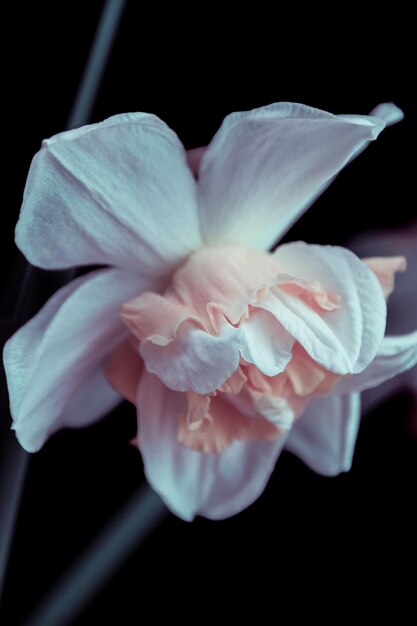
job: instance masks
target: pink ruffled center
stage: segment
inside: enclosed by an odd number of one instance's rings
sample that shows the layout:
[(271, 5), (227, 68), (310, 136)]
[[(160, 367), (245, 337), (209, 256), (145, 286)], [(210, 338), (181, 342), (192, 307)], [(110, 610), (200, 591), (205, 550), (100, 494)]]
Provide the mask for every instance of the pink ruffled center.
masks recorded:
[[(196, 328), (212, 336), (220, 336), (225, 325), (237, 329), (257, 311), (257, 303), (270, 292), (277, 294), (284, 292), (298, 299), (321, 316), (329, 314), (341, 307), (341, 296), (325, 289), (319, 281), (309, 282), (289, 273), (280, 265), (272, 254), (237, 247), (206, 248), (194, 252), (173, 275), (164, 295), (145, 292), (122, 305), (121, 313), (122, 319), (132, 333), (132, 337), (113, 352), (106, 365), (106, 374), (111, 382), (125, 397), (134, 402), (138, 382), (143, 364), (139, 352), (139, 345), (153, 345), (163, 352), (167, 347), (184, 340), (183, 329)], [(238, 440), (271, 440), (280, 436), (303, 412), (311, 398), (328, 393), (340, 378), (315, 362), (297, 341), (291, 340), (289, 356), (280, 372), (273, 376), (267, 376), (240, 355), (232, 375), (225, 376), (222, 383), (210, 393), (197, 393), (190, 388), (187, 392), (187, 412), (178, 416), (178, 439), (185, 445), (200, 452), (218, 453)], [(386, 294), (392, 290), (394, 272), (404, 269), (404, 259), (367, 259), (368, 265), (378, 277)], [(282, 329), (276, 321), (276, 337), (281, 338)]]
[(316, 311), (331, 311), (337, 309), (341, 303), (340, 297), (325, 290), (319, 281), (309, 282), (287, 273), (271, 254), (240, 247), (207, 247), (194, 252), (188, 259), (174, 274), (169, 286), (163, 295), (146, 292), (123, 304), (121, 311), (122, 319), (137, 339), (164, 347), (174, 341), (181, 326), (186, 323), (196, 326), (208, 333), (218, 335), (223, 320), (234, 326), (238, 326), (244, 320), (249, 318), (251, 310), (261, 298), (265, 297), (271, 288), (277, 288), (299, 298)]

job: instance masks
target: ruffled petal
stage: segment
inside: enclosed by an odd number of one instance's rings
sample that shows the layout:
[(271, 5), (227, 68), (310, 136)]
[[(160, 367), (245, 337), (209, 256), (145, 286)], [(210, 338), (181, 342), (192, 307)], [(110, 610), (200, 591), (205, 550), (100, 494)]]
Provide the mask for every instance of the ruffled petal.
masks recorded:
[(335, 393), (346, 393), (355, 391), (359, 392), (369, 388), (375, 387), (392, 378), (400, 374), (409, 370), (417, 364), (417, 330), (416, 332), (400, 336), (389, 336), (385, 337), (375, 359), (364, 371), (359, 374), (341, 379), (335, 387)]
[(120, 319), (119, 310), (122, 301), (143, 289), (159, 289), (155, 279), (145, 278), (124, 270), (100, 270), (77, 279), (57, 292), (46, 304), (39, 313), (10, 338), (4, 349), (4, 361), (9, 391), (13, 427), (22, 446), (30, 452), (38, 450), (52, 433), (65, 426), (83, 426), (93, 422), (115, 406), (121, 399), (105, 380), (101, 370), (104, 358), (129, 334)]
[(140, 351), (148, 370), (158, 375), (169, 388), (179, 391), (193, 390), (198, 393), (208, 393), (218, 388), (231, 376), (238, 366), (240, 353), (247, 362), (253, 363), (268, 375), (275, 375), (283, 370), (291, 357), (291, 350), (294, 340), (268, 312), (254, 309), (258, 298), (277, 282), (283, 283), (283, 288), (291, 286), (292, 277), (285, 274), (280, 274), (281, 268), (273, 256), (260, 251), (231, 247), (222, 248), (208, 247), (197, 251), (174, 273), (169, 286), (163, 295), (145, 292), (122, 305), (122, 319), (141, 344)]
[(149, 372), (156, 374), (168, 388), (178, 391), (185, 391), (192, 390), (199, 394), (205, 394), (210, 393), (221, 387), (226, 380), (230, 378), (239, 365), (239, 351), (241, 344), (240, 330), (227, 323), (222, 324), (219, 335), (212, 335), (186, 322), (181, 326), (174, 341), (165, 346), (155, 344), (150, 341), (143, 341), (140, 345), (140, 353)]
[(39, 153), (34, 157), (27, 180), (22, 209), (16, 232), (17, 245), (32, 264), (48, 269), (53, 269), (90, 264), (107, 264), (153, 274), (167, 273), (201, 242), (195, 182), (186, 162), (186, 154), (177, 136), (156, 116), (140, 113), (113, 116), (104, 122), (61, 133), (44, 142)]
[(295, 340), (269, 312), (261, 309), (254, 309), (251, 313), (249, 318), (241, 323), (240, 328), (242, 336), (241, 349), (241, 355), (245, 361), (255, 365), (257, 369), (267, 376), (274, 376), (283, 371), (291, 359), (292, 355), (292, 350)]
[(283, 435), (283, 431), (270, 420), (255, 412), (250, 401), (246, 403), (246, 409), (245, 413), (239, 410), (233, 403), (234, 398), (228, 394), (218, 394), (214, 397), (198, 395), (192, 392), (187, 392), (188, 407), (187, 412), (179, 416), (178, 431), (178, 441), (191, 449), (204, 453), (221, 453), (236, 441), (244, 440), (253, 441), (272, 441)]
[(138, 397), (139, 427), (140, 448), (143, 456), (146, 475), (151, 485), (160, 495), (171, 510), (183, 519), (191, 521), (197, 514), (213, 519), (222, 519), (236, 514), (251, 504), (263, 491), (286, 439), (285, 434), (277, 440), (268, 442), (236, 442), (219, 454), (204, 454), (190, 449), (178, 442), (178, 416), (184, 414), (187, 409), (186, 395), (168, 390), (157, 377), (145, 372), (140, 381)]
[(204, 154), (199, 169), (199, 182), (203, 235), (206, 242), (217, 245), (226, 243), (247, 244), (266, 250), (282, 236), (328, 185), (338, 172), (372, 140), (376, 138), (386, 124), (388, 112), (385, 108), (383, 117), (361, 116), (338, 116), (300, 104), (278, 103), (248, 112), (234, 113), (226, 117), (221, 127)]
[(284, 448), (297, 456), (312, 469), (321, 474), (331, 476), (347, 471), (351, 468), (356, 439), (360, 421), (360, 394), (338, 395), (314, 399), (310, 403), (304, 413), (296, 423), (291, 431)]
[(269, 311), (282, 325), (303, 347), (312, 358), (323, 367), (333, 373), (343, 375), (363, 371), (375, 357), (384, 335), (386, 315), (386, 304), (380, 284), (373, 273), (351, 252), (340, 247), (308, 245), (301, 241), (280, 246), (273, 255), (291, 273), (312, 282), (319, 279), (326, 289), (341, 296), (341, 304), (337, 309), (318, 312), (302, 299), (279, 287), (272, 289), (267, 296), (257, 302), (257, 306)]

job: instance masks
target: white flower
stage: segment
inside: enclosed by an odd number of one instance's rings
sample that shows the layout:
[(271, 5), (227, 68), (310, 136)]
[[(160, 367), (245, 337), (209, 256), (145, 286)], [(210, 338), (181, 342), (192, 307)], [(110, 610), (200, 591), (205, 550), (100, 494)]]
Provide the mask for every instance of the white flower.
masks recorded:
[[(247, 507), (262, 491), (284, 445), (320, 473), (333, 474), (349, 469), (359, 421), (359, 393), (417, 362), (417, 333), (384, 340), (386, 307), (383, 290), (374, 272), (353, 253), (338, 247), (308, 245), (298, 242), (281, 246), (273, 253), (267, 252), (344, 166), (386, 126), (402, 117), (395, 105), (382, 105), (370, 116), (337, 116), (301, 105), (281, 103), (248, 112), (229, 115), (202, 157), (195, 180), (178, 137), (155, 116), (140, 113), (116, 116), (102, 123), (63, 133), (46, 141), (31, 165), (15, 241), (31, 263), (50, 270), (94, 263), (112, 266), (80, 277), (56, 293), (42, 310), (9, 340), (4, 353), (14, 427), (21, 444), (29, 451), (38, 450), (50, 434), (64, 426), (82, 426), (93, 422), (120, 402), (121, 394), (135, 402), (138, 410), (138, 438), (148, 480), (174, 512), (188, 520), (198, 513), (211, 518), (225, 518)], [(376, 275), (392, 282), (393, 273), (404, 268), (404, 258), (373, 262)]]

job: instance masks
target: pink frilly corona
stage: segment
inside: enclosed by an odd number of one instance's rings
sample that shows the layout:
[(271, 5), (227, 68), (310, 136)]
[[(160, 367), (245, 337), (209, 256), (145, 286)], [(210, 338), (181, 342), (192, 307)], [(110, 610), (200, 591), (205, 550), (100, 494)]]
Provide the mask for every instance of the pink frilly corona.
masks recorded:
[(190, 521), (198, 514), (213, 519), (227, 518), (248, 506), (262, 493), (282, 449), (290, 450), (316, 471), (331, 476), (350, 469), (360, 417), (360, 391), (379, 385), (417, 363), (417, 332), (384, 338), (387, 311), (386, 299), (394, 288), (394, 274), (407, 268), (403, 252), (361, 259), (348, 249), (295, 242), (273, 247), (348, 162), (362, 151), (389, 124), (401, 120), (402, 112), (392, 104), (379, 105), (369, 116), (332, 114), (299, 104), (280, 103), (228, 116), (208, 147), (187, 153), (175, 133), (154, 115), (139, 113), (118, 115), (101, 123), (62, 133), (45, 141), (31, 165), (16, 233), (17, 244), (31, 264), (50, 270), (95, 264), (107, 267), (86, 274), (60, 289), (35, 316), (6, 343), (4, 356), (14, 428), (21, 445), (30, 452), (39, 450), (50, 435), (62, 427), (80, 427), (93, 423), (126, 398), (138, 408), (138, 439), (148, 481), (175, 514)]

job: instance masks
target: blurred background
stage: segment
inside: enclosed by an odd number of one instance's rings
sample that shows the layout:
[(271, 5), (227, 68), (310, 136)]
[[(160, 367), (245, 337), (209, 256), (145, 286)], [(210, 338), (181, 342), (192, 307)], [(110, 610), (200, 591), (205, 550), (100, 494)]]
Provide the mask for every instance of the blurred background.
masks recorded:
[[(273, 14), (261, 2), (247, 15), (241, 10), (230, 15), (203, 4), (190, 9), (127, 1), (91, 117), (93, 123), (120, 112), (143, 110), (157, 114), (177, 132), (187, 149), (207, 144), (226, 114), (282, 100), (301, 102), (336, 113), (367, 113), (379, 103), (392, 100), (405, 111), (405, 121), (387, 131), (346, 169), (285, 238), (345, 245), (354, 235), (377, 229), (406, 227), (417, 214), (414, 189), (415, 179), (416, 104), (412, 97), (411, 44), (407, 31), (408, 15), (353, 14), (340, 16), (297, 9), (292, 12), (277, 5)], [(378, 581), (378, 596), (395, 581), (401, 584), (402, 608), (411, 599), (412, 579), (404, 575), (404, 563), (415, 567), (417, 442), (411, 433), (412, 396), (401, 392), (364, 417), (351, 473), (329, 479), (315, 475), (293, 456), (284, 452), (263, 496), (245, 512), (221, 523), (198, 519), (190, 525), (168, 514), (142, 546), (138, 547), (73, 624), (139, 624), (142, 612), (151, 609), (159, 619), (199, 618), (189, 607), (195, 602), (206, 617), (235, 618), (256, 607), (259, 622), (264, 610), (278, 616), (280, 604), (293, 593), (300, 598), (318, 591), (311, 606), (316, 611), (328, 594), (342, 602), (363, 596), (371, 600), (373, 584)], [(53, 585), (144, 481), (140, 455), (128, 442), (136, 434), (135, 409), (125, 404), (90, 429), (58, 432), (29, 462), (4, 587), (2, 625), (21, 624)], [(3, 185), (0, 292), (2, 341), (27, 319), (66, 278), (60, 273), (33, 273), (24, 308), (13, 318), (25, 264), (13, 241), (27, 170), (43, 138), (64, 130), (95, 34), (104, 1), (67, 3), (32, 3), (6, 11), (5, 27), (11, 39), (3, 56)], [(1, 444), (3, 463), (13, 445), (4, 380), (2, 376)]]

